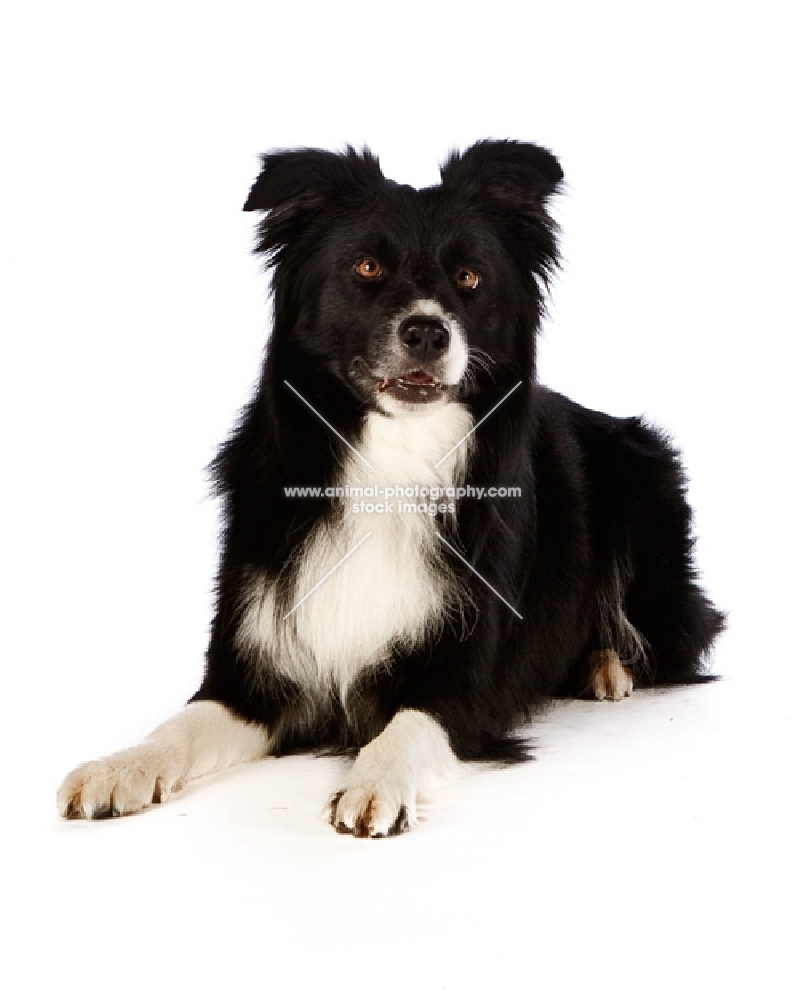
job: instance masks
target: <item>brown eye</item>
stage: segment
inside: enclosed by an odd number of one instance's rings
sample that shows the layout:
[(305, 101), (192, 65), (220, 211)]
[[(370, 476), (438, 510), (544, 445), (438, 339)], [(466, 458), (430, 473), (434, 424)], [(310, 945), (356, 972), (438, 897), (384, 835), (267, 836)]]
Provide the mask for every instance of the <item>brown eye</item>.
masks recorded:
[(459, 269), (456, 273), (455, 278), (455, 282), (460, 289), (468, 291), (472, 291), (476, 289), (481, 281), (481, 277), (479, 273), (473, 269), (464, 267)]
[(361, 259), (355, 264), (353, 269), (355, 274), (362, 279), (369, 281), (378, 279), (384, 275), (384, 271), (379, 261), (372, 257), (366, 257)]

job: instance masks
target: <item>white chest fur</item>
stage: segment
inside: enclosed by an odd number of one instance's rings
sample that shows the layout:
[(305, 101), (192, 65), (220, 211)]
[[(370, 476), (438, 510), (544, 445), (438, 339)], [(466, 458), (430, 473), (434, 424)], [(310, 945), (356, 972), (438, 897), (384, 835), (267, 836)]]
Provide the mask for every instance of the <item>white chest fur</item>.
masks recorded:
[[(354, 679), (363, 671), (386, 662), (394, 649), (411, 648), (441, 625), (454, 594), (441, 559), (436, 519), (426, 512), (401, 510), (399, 505), (432, 503), (425, 497), (388, 498), (381, 495), (330, 500), (343, 508), (342, 516), (321, 522), (296, 554), (296, 584), (285, 611), (297, 605), (285, 620), (276, 607), (276, 583), (262, 574), (254, 574), (243, 597), (244, 611), (236, 642), (255, 664), (267, 664), (294, 681), (321, 694), (337, 690), (343, 699)], [(450, 403), (430, 414), (401, 419), (373, 412), (368, 415), (360, 439), (353, 445), (372, 468), (350, 454), (334, 486), (360, 487), (453, 487), (463, 482), (468, 442), (463, 443), (437, 468), (433, 467), (472, 427), (471, 415), (462, 405)], [(393, 504), (393, 511), (353, 512), (353, 503)], [(454, 498), (442, 496), (436, 503), (452, 503)]]

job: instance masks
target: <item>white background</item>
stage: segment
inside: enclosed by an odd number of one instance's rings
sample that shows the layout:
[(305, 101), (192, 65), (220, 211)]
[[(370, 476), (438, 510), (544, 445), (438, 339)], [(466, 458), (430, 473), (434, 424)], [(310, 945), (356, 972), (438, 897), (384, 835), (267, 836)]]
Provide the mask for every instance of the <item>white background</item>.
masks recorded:
[[(2, 89), (0, 279), (2, 283), (3, 806), (6, 840), (4, 972), (16, 996), (117, 994), (351, 996), (790, 996), (797, 988), (797, 638), (796, 393), (798, 183), (796, 38), (789, 3), (465, 3), (454, 4), (14, 4), (0, 26)], [(539, 141), (559, 154), (569, 183), (555, 210), (563, 228), (564, 262), (540, 346), (541, 379), (586, 404), (618, 414), (643, 413), (672, 431), (688, 464), (704, 582), (731, 619), (714, 661), (725, 682), (699, 690), (637, 695), (620, 705), (563, 704), (537, 725), (538, 762), (506, 772), (474, 771), (432, 803), (422, 828), (406, 838), (368, 844), (333, 835), (319, 815), (345, 764), (302, 757), (241, 768), (139, 817), (95, 825), (55, 820), (56, 783), (77, 761), (130, 744), (180, 706), (200, 680), (216, 551), (216, 512), (202, 471), (253, 385), (269, 323), (264, 276), (249, 252), (252, 218), (239, 211), (264, 149), (369, 143), (390, 177), (420, 185), (434, 182), (446, 152), (485, 136)]]

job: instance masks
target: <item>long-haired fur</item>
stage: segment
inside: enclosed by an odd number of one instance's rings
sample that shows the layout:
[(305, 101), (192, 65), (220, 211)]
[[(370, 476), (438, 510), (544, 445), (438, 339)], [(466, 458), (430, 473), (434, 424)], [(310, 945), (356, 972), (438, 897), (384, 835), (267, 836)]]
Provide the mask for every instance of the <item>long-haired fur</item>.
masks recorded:
[[(61, 816), (95, 818), (133, 812), (177, 792), (187, 781), (230, 765), (306, 747), (359, 751), (345, 784), (330, 800), (330, 821), (338, 831), (369, 837), (395, 834), (416, 824), (418, 794), (465, 759), (519, 760), (528, 750), (513, 729), (534, 707), (559, 694), (620, 699), (636, 686), (704, 681), (703, 660), (724, 621), (697, 585), (684, 472), (667, 437), (638, 418), (618, 419), (586, 409), (537, 383), (534, 348), (550, 276), (557, 265), (556, 228), (547, 208), (563, 177), (553, 154), (532, 144), (485, 141), (451, 157), (441, 170), (441, 184), (420, 191), (388, 181), (370, 152), (302, 150), (267, 155), (244, 208), (261, 213), (256, 249), (273, 269), (274, 324), (257, 390), (212, 466), (223, 504), (224, 527), (216, 606), (202, 685), (186, 707), (134, 747), (74, 769), (57, 792)], [(352, 488), (375, 501), (358, 505), (327, 494)], [(495, 487), (515, 489), (516, 496), (490, 495)], [(399, 508), (407, 493), (423, 502)], [(399, 509), (386, 509), (393, 490)]]
[[(400, 708), (420, 708), (438, 719), (461, 758), (518, 757), (520, 746), (509, 737), (514, 724), (545, 697), (586, 692), (588, 658), (595, 649), (614, 648), (639, 686), (702, 680), (701, 661), (723, 621), (696, 585), (684, 473), (666, 437), (637, 418), (621, 420), (587, 410), (536, 383), (535, 342), (549, 278), (557, 264), (556, 227), (546, 207), (563, 177), (555, 157), (537, 146), (511, 142), (482, 142), (447, 160), (438, 187), (417, 191), (384, 179), (375, 156), (348, 149), (343, 155), (309, 149), (267, 155), (244, 209), (261, 212), (256, 249), (273, 269), (274, 326), (257, 392), (213, 465), (225, 515), (224, 545), (217, 585), (218, 597), (205, 678), (195, 699), (217, 699), (276, 734), (275, 752), (311, 745), (357, 747), (375, 736)], [(311, 682), (322, 641), (298, 633), (302, 619), (286, 625), (282, 617), (312, 579), (303, 567), (320, 570), (330, 562), (312, 555), (340, 525), (341, 512), (322, 499), (285, 497), (285, 485), (333, 484), (359, 469), (343, 440), (372, 449), (384, 447), (370, 429), (371, 420), (399, 428), (403, 419), (376, 415), (376, 401), (350, 378), (353, 358), (374, 356), (373, 341), (388, 317), (422, 296), (440, 302), (465, 330), (469, 363), (448, 405), (459, 431), (475, 424), (518, 383), (523, 383), (472, 436), (465, 467), (451, 472), (448, 482), (519, 485), (521, 500), (459, 500), (456, 517), (436, 517), (404, 544), (422, 548), (418, 586), (435, 591), (421, 602), (419, 628), (411, 628), (412, 608), (403, 635), (389, 631), (373, 662), (323, 667), (337, 683)], [(405, 553), (375, 546), (374, 586), (415, 587), (413, 577), (403, 573)], [(380, 289), (356, 287), (348, 273), (352, 257), (368, 252), (387, 262), (388, 277)], [(453, 263), (474, 261), (483, 268), (483, 287), (470, 299), (455, 293), (449, 278)], [(321, 613), (349, 616), (356, 660), (360, 625), (344, 598), (320, 604)], [(432, 526), (523, 616), (514, 616), (436, 536)], [(289, 386), (335, 427), (341, 438), (329, 432)], [(344, 574), (326, 584), (331, 591), (346, 586)]]

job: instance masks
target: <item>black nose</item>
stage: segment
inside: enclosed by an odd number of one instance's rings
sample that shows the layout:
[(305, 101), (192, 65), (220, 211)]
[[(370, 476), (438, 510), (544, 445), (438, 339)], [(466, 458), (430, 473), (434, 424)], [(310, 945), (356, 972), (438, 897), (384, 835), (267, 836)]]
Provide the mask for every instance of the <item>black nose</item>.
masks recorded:
[(440, 358), (447, 351), (450, 341), (450, 334), (447, 328), (437, 319), (426, 316), (410, 316), (401, 323), (398, 333), (400, 339), (412, 357), (420, 361), (432, 361)]

